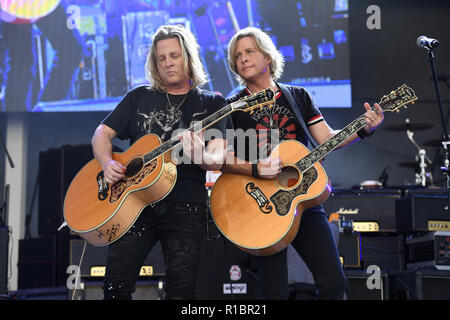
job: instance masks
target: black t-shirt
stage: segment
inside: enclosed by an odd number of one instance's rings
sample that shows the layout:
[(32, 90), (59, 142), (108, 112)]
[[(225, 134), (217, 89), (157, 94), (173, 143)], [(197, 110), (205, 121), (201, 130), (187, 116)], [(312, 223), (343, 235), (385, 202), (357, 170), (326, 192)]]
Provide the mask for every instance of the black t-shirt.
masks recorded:
[[(238, 157), (243, 158), (248, 161), (256, 161), (253, 156), (256, 152), (249, 152), (251, 146), (251, 132), (257, 135), (257, 153), (258, 159), (263, 158), (269, 154), (271, 150), (278, 143), (285, 140), (297, 140), (307, 146), (308, 142), (307, 135), (297, 120), (293, 111), (292, 107), (298, 108), (307, 127), (324, 120), (320, 111), (314, 103), (307, 92), (303, 88), (290, 86), (288, 87), (298, 104), (296, 106), (290, 106), (286, 98), (280, 89), (276, 96), (276, 103), (272, 108), (265, 107), (261, 109), (255, 109), (252, 114), (238, 111), (231, 115), (233, 125), (235, 129), (242, 129), (246, 135), (246, 151), (244, 157), (240, 156), (238, 148), (238, 138), (235, 137), (235, 152)], [(251, 94), (247, 88), (245, 88), (226, 100), (231, 103), (247, 95)], [(298, 97), (302, 97), (302, 103), (298, 103)], [(259, 154), (262, 152), (268, 154)]]
[[(297, 108), (302, 116), (307, 127), (324, 120), (320, 111), (308, 93), (304, 88), (284, 85), (294, 99), (297, 105), (291, 106), (281, 90), (276, 94), (276, 103), (272, 108), (254, 109), (254, 113), (236, 111), (231, 116), (236, 136), (237, 129), (242, 129), (246, 133), (245, 156), (240, 153), (241, 148), (238, 141), (239, 137), (235, 136), (234, 143), (234, 148), (236, 156), (252, 162), (265, 157), (269, 155), (271, 150), (280, 142), (286, 140), (296, 140), (307, 146), (308, 142), (307, 136), (291, 108)], [(227, 103), (233, 102), (247, 95), (252, 94), (245, 88), (227, 99)], [(305, 213), (310, 212), (325, 212), (322, 205), (306, 210)], [(251, 129), (257, 136), (256, 140), (253, 136), (253, 141), (257, 140), (257, 152), (252, 144)], [(272, 136), (269, 131), (274, 128), (278, 135)], [(275, 141), (271, 141), (271, 137), (275, 137)]]
[[(175, 131), (179, 133), (178, 129), (185, 129), (189, 127), (195, 122), (202, 120), (225, 105), (225, 100), (220, 96), (205, 90), (195, 89), (190, 90), (187, 96), (169, 96), (170, 105), (165, 94), (147, 86), (139, 86), (129, 91), (115, 108), (102, 122), (117, 132), (118, 138), (125, 140), (130, 140), (130, 145), (146, 134), (157, 134), (163, 142), (169, 140)], [(205, 171), (196, 164), (177, 164), (177, 181), (174, 188), (164, 200), (174, 202), (206, 203), (207, 195), (205, 184)], [(225, 138), (226, 122), (222, 120), (211, 127), (219, 130)], [(183, 100), (182, 105), (176, 106)]]

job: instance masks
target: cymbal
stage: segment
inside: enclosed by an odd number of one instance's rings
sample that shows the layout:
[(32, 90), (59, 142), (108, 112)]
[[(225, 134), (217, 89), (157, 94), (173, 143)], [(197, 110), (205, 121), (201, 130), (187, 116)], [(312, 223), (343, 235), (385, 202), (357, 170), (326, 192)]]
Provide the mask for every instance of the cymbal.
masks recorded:
[(382, 128), (389, 131), (405, 131), (409, 130), (412, 131), (423, 130), (428, 129), (433, 127), (433, 125), (432, 124), (424, 123), (397, 123), (399, 124), (394, 124), (386, 125)]
[(398, 163), (399, 168), (400, 167), (409, 168), (415, 168), (419, 167), (419, 163), (416, 161), (409, 161), (405, 162), (402, 162)]
[(432, 147), (438, 147), (442, 146), (442, 141), (439, 139), (433, 139), (431, 140), (426, 141), (422, 144), (425, 146)]

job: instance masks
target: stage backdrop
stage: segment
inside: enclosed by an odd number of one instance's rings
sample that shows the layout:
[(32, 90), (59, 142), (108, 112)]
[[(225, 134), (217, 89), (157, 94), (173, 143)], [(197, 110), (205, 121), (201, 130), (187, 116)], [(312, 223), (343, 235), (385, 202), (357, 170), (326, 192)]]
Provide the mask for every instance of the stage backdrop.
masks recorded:
[(144, 70), (145, 60), (152, 37), (161, 24), (181, 24), (192, 31), (200, 43), (202, 60), (211, 80), (204, 88), (220, 93), (225, 97), (239, 85), (228, 67), (226, 54), (229, 40), (240, 29), (250, 26), (258, 27), (269, 33), (287, 61), (282, 82), (305, 86), (321, 108), (346, 108), (351, 106), (351, 93), (348, 24), (348, 0), (286, 0), (282, 1), (258, 0), (209, 1), (201, 0), (131, 0), (127, 1), (109, 0), (1, 0), (0, 27), (0, 95), (3, 111), (55, 112), (60, 111), (111, 111), (128, 89), (148, 83)]

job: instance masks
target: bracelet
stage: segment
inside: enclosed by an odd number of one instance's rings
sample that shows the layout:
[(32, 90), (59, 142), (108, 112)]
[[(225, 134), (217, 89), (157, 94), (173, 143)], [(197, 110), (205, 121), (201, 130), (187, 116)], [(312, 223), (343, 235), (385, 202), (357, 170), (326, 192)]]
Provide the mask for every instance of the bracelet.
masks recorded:
[(369, 137), (373, 135), (375, 131), (376, 130), (374, 130), (369, 133), (363, 128), (362, 128), (357, 131), (357, 135), (362, 139), (364, 139)]
[(252, 177), (257, 178), (259, 178), (257, 163), (252, 163)]

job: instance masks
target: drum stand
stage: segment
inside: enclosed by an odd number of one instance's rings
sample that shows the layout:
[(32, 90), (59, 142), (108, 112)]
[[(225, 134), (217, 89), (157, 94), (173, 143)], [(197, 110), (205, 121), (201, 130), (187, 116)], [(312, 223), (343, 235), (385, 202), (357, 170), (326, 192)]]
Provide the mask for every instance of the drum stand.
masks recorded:
[(419, 162), (420, 172), (415, 174), (416, 176), (416, 181), (415, 179), (416, 184), (423, 186), (421, 187), (426, 187), (427, 183), (427, 178), (429, 178), (432, 185), (433, 181), (432, 180), (432, 176), (431, 172), (426, 172), (427, 163), (431, 165), (432, 162), (426, 154), (426, 150), (420, 147), (414, 139), (413, 137), (414, 135), (413, 131), (408, 130), (406, 131), (408, 139), (414, 144), (414, 146), (418, 149), (418, 153), (415, 160)]

